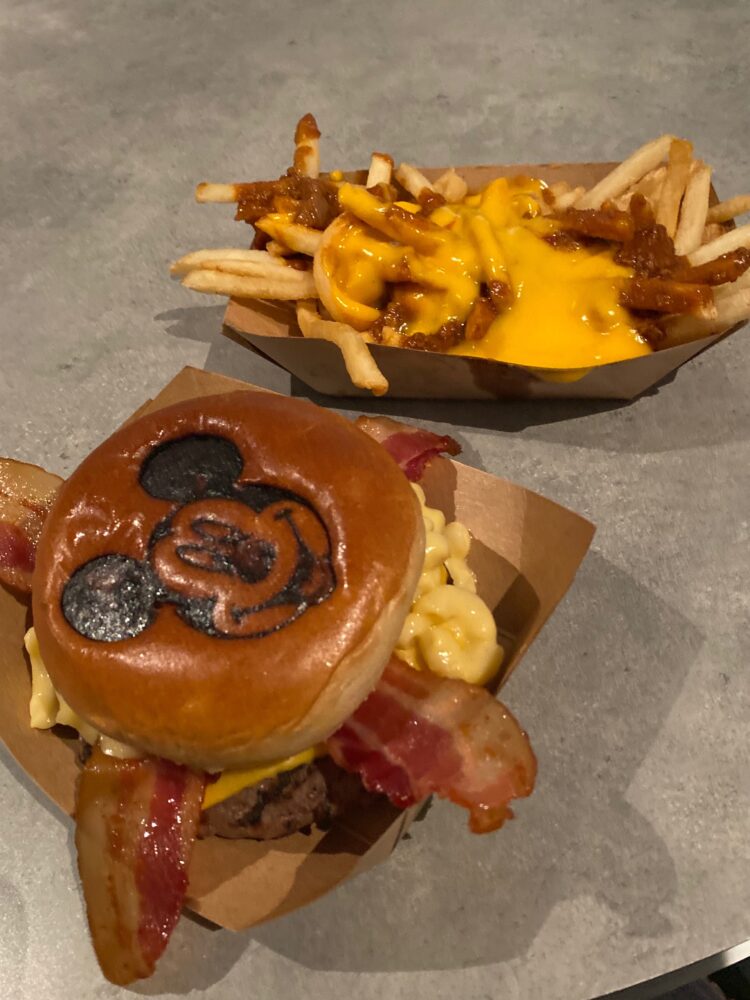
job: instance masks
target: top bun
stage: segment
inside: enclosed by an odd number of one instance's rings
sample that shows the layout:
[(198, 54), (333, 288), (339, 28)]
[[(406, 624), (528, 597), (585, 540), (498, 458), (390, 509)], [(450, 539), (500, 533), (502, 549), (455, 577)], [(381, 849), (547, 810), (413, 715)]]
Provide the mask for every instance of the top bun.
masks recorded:
[(33, 616), (41, 653), (55, 687), (76, 712), (100, 732), (144, 751), (207, 770), (244, 766), (294, 754), (328, 737), (359, 705), (376, 684), (396, 642), (416, 589), (424, 558), (424, 534), (419, 504), (405, 476), (385, 450), (344, 418), (306, 402), (260, 392), (243, 391), (181, 403), (137, 419), (101, 444), (62, 486), (41, 533), (33, 582)]

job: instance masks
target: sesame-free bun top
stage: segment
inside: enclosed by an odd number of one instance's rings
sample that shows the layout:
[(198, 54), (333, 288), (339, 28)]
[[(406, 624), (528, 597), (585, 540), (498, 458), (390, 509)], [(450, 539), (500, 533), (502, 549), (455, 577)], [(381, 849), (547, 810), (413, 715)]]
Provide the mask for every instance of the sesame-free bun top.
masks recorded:
[(419, 504), (405, 476), (385, 450), (344, 418), (307, 402), (259, 392), (243, 391), (181, 403), (135, 420), (100, 445), (62, 486), (41, 533), (33, 582), (33, 617), (41, 654), (56, 689), (78, 714), (104, 734), (144, 751), (210, 771), (292, 755), (326, 738), (353, 712), (375, 685), (396, 642), (414, 594), (424, 558), (424, 536)]

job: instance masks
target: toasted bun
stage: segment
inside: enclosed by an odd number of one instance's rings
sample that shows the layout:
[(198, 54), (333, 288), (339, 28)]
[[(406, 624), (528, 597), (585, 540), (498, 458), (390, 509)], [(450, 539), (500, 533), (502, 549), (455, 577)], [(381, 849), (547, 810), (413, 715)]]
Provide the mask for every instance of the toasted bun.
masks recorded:
[(32, 591), (34, 623), (42, 656), (57, 690), (78, 714), (106, 735), (151, 753), (208, 770), (242, 766), (296, 753), (328, 737), (373, 689), (392, 651), (413, 598), (424, 557), (424, 534), (418, 502), (404, 475), (384, 449), (342, 417), (305, 402), (249, 390), (182, 403), (140, 418), (117, 432), (90, 455), (60, 489), (39, 541)]

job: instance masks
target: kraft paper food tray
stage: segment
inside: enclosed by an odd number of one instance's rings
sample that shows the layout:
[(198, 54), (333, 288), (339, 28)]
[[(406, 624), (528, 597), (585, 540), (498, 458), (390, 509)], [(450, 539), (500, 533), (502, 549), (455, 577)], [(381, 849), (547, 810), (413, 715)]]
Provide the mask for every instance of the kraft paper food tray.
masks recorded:
[[(500, 683), (505, 681), (570, 585), (595, 531), (589, 522), (553, 502), (513, 484), (452, 461), (438, 460), (431, 465), (423, 483), (429, 502), (443, 509), (448, 519), (460, 518), (474, 535), (471, 563), (478, 577), (479, 591), (495, 611), (506, 656)], [(361, 811), (344, 823), (337, 823), (330, 831), (296, 835), (268, 843), (212, 838), (197, 842), (191, 866), (187, 907), (213, 922), (235, 930), (244, 929), (307, 904), (354, 875), (386, 859), (413, 818), (416, 808), (403, 812), (388, 806)], [(26, 773), (67, 815), (73, 812), (76, 775), (75, 739), (61, 738), (57, 731), (35, 731), (28, 726), (29, 670), (21, 642), (29, 622), (28, 607), (0, 586), (0, 680), (4, 694), (0, 702), (0, 736)], [(245, 383), (186, 367), (157, 397), (139, 410), (138, 414), (187, 399), (249, 387)], [(522, 721), (523, 704), (512, 706)], [(522, 804), (516, 822), (524, 823)]]
[[(442, 398), (467, 399), (518, 398), (571, 398), (632, 399), (654, 385), (730, 331), (641, 357), (595, 367), (576, 381), (562, 381), (552, 373), (547, 377), (523, 367), (489, 360), (376, 345), (370, 346), (374, 359), (389, 382), (388, 396), (396, 398)], [(318, 392), (332, 396), (367, 397), (372, 393), (352, 385), (338, 348), (328, 342), (301, 337), (292, 307), (245, 300), (231, 300), (224, 316), (225, 333), (250, 346)], [(479, 190), (495, 177), (529, 174), (551, 183), (560, 181), (591, 186), (613, 169), (614, 163), (502, 165), (458, 167), (458, 172), (465, 178), (471, 191)], [(443, 173), (442, 167), (423, 170), (430, 180)], [(347, 174), (348, 179), (363, 182), (366, 172)], [(717, 200), (712, 189), (712, 205)]]

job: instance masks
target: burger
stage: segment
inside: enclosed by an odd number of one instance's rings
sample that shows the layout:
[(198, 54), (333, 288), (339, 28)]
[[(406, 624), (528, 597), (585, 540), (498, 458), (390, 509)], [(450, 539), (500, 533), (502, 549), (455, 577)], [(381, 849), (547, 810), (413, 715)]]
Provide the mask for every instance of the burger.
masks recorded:
[[(527, 739), (511, 714), (481, 684), (498, 665), (500, 653), (489, 611), (472, 591), (461, 559), (440, 555), (435, 517), (415, 483), (434, 454), (457, 451), (454, 441), (387, 421), (360, 418), (358, 426), (313, 404), (261, 392), (241, 391), (181, 403), (136, 419), (103, 442), (56, 491), (8, 462), (0, 468), (0, 579), (31, 594), (33, 629), (27, 637), (33, 678), (32, 724), (72, 724), (83, 738), (75, 817), (78, 862), (94, 949), (106, 978), (123, 985), (151, 974), (176, 924), (186, 892), (191, 848), (197, 836), (273, 838), (320, 825), (381, 795), (403, 808), (436, 793), (468, 809), (473, 832), (494, 831), (511, 815), (509, 802), (532, 791), (537, 765)], [(433, 629), (447, 605), (454, 609), (451, 627)], [(467, 547), (458, 525), (446, 543)], [(462, 673), (470, 644), (472, 673)], [(467, 623), (465, 633), (455, 625), (460, 611)]]

